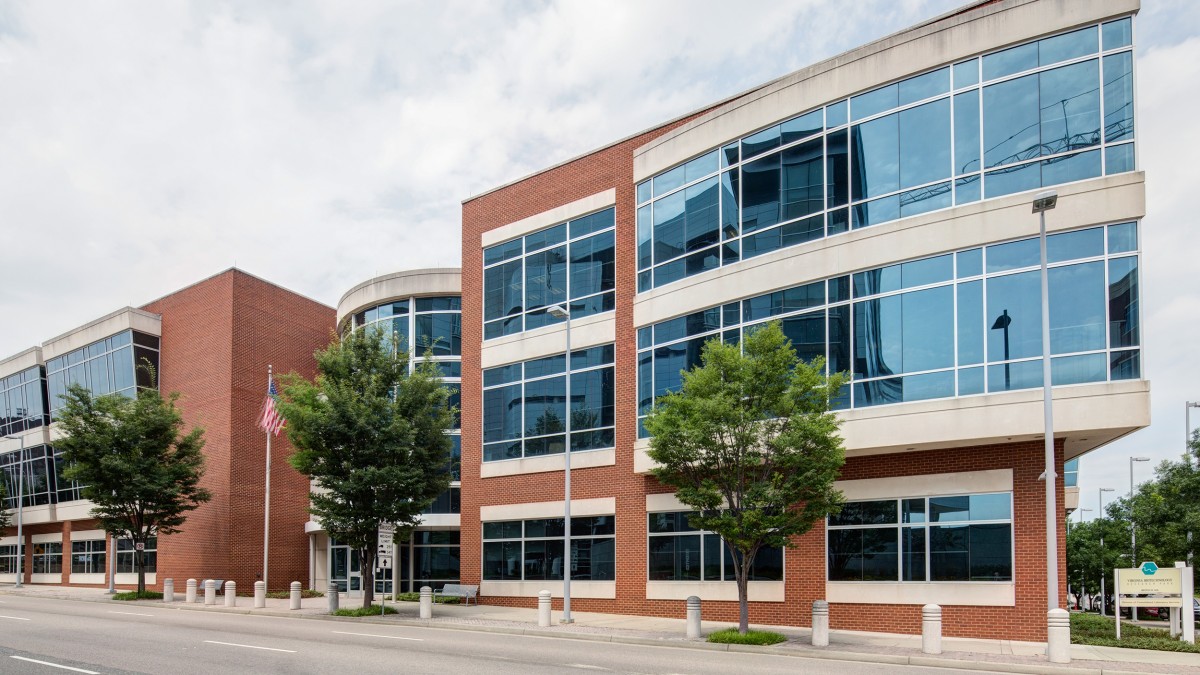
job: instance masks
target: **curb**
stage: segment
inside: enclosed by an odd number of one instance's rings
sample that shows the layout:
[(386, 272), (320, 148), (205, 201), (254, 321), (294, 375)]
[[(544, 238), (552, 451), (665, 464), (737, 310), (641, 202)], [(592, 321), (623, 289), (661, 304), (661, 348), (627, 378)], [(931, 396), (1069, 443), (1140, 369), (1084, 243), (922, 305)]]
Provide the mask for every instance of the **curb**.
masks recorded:
[(56, 600), (70, 600), (130, 606), (158, 607), (183, 611), (214, 611), (235, 614), (311, 620), (375, 624), (512, 635), (532, 637), (685, 649), (689, 650), (763, 654), (805, 659), (915, 666), (961, 670), (1014, 673), (1033, 675), (1147, 675), (1146, 671), (1131, 671), (1101, 667), (1073, 667), (1052, 665), (963, 660), (921, 655), (908, 656), (849, 651), (781, 650), (776, 646), (764, 646), (712, 643), (681, 639), (677, 640), (591, 633), (564, 633), (532, 628), (445, 623), (426, 620), (376, 617), (342, 617), (329, 615), (323, 611), (300, 613), (294, 610), (253, 609), (177, 601), (169, 604), (159, 601), (116, 601), (108, 597), (94, 598), (73, 598), (54, 596), (32, 596), (0, 590), (0, 594)]

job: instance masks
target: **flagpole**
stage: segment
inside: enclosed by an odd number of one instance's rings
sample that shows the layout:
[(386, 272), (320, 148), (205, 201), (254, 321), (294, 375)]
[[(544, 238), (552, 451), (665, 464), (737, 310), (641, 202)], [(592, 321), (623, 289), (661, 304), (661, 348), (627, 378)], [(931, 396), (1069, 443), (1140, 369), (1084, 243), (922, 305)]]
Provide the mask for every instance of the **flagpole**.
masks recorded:
[[(271, 459), (271, 431), (266, 429), (266, 442), (264, 514), (263, 553), (263, 561), (262, 578), (265, 588), (269, 589), (268, 582), (268, 554), (269, 550), (270, 494)], [(272, 383), (272, 366), (268, 364), (268, 391)]]

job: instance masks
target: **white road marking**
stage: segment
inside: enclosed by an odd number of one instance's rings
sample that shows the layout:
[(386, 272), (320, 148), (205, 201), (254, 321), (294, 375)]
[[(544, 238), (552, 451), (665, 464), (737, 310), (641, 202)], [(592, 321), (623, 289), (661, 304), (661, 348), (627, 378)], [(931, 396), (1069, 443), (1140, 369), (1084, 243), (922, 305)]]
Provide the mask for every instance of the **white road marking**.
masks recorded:
[(565, 664), (565, 667), (572, 668), (584, 669), (593, 670), (608, 671), (610, 669), (602, 667), (593, 665), (585, 664)]
[(100, 675), (96, 671), (92, 671), (44, 661), (34, 659), (15, 655), (10, 655), (11, 658), (43, 665), (75, 672), (84, 673), (90, 675)]
[(291, 650), (258, 646), (224, 642), (217, 641), (205, 640), (205, 643), (239, 647), (248, 648), (271, 651), (291, 653), (296, 653), (295, 650)]
[(28, 618), (19, 617), (3, 615), (0, 615), (0, 618), (5, 619), (17, 620), (30, 621), (30, 619)]
[(140, 616), (147, 617), (152, 617), (156, 616), (152, 614), (118, 611), (110, 610), (109, 613), (128, 615)]
[(423, 641), (423, 639), (419, 638), (385, 635), (360, 633), (354, 632), (332, 631), (333, 633), (337, 634), (361, 636), (382, 638), (387, 639), (396, 639), (414, 641)]

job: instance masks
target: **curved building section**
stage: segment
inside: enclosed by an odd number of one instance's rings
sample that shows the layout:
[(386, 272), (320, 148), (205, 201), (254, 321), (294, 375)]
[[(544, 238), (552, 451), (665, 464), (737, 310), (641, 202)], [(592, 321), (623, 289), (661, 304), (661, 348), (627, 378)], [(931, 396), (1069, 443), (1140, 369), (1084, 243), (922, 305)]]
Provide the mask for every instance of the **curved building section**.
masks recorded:
[[(337, 324), (340, 332), (372, 328), (386, 330), (398, 336), (411, 353), (410, 368), (421, 358), (431, 358), (440, 368), (446, 385), (452, 391), (451, 404), (460, 405), (462, 337), (461, 308), (461, 273), (456, 267), (400, 271), (370, 279), (357, 285), (342, 296), (337, 307)], [(451, 434), (453, 445), (451, 465), (452, 485), (427, 510), (409, 542), (397, 545), (394, 556), (375, 571), (376, 593), (414, 592), (424, 585), (439, 587), (446, 583), (458, 583), (460, 574), (459, 564), (461, 493), (461, 437), (457, 422)], [(326, 534), (317, 520), (311, 520), (306, 528), (311, 537), (313, 574), (317, 588), (324, 588), (331, 581), (350, 593), (361, 592), (363, 575), (357, 553)]]

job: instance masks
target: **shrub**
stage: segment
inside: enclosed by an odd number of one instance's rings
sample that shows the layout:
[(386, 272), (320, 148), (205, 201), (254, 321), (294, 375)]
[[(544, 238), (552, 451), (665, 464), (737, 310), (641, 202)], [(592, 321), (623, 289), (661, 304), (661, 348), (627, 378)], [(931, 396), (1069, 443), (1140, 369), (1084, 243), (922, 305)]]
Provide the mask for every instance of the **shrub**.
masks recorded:
[(339, 609), (333, 613), (335, 616), (352, 617), (358, 617), (377, 616), (381, 614), (397, 614), (397, 610), (391, 607), (385, 607), (382, 613), (379, 607), (371, 606), (369, 607), (345, 608)]
[[(409, 602), (418, 602), (421, 594), (413, 592), (411, 593), (403, 593), (397, 594), (396, 599), (398, 601)], [(460, 604), (460, 598), (456, 597), (438, 597), (433, 600), (439, 604)]]
[(1200, 647), (1171, 637), (1165, 628), (1147, 628), (1122, 621), (1120, 641), (1115, 638), (1114, 618), (1084, 613), (1071, 613), (1071, 643), (1080, 644), (1168, 651), (1200, 653)]
[(771, 645), (780, 643), (788, 640), (784, 635), (772, 632), (751, 630), (744, 634), (739, 633), (737, 628), (729, 628), (709, 634), (707, 642), (716, 643), (760, 645)]
[(114, 600), (122, 601), (145, 600), (161, 600), (163, 596), (162, 592), (150, 591), (141, 591), (143, 592), (133, 591), (125, 592), (121, 593), (117, 593), (112, 596)]
[[(271, 591), (267, 592), (266, 597), (276, 599), (290, 599), (290, 590), (282, 590), (280, 591)], [(315, 598), (324, 597), (325, 593), (316, 590), (306, 589), (302, 589), (301, 594), (301, 598)]]

